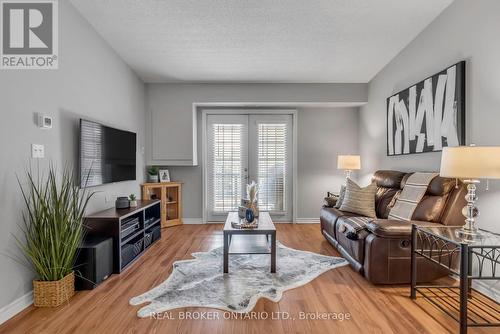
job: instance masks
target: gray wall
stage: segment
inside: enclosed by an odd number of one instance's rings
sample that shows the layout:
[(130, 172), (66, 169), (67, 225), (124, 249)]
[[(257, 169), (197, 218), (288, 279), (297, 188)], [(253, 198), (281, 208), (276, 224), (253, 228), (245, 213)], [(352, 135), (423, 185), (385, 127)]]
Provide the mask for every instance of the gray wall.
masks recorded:
[(259, 84), (147, 84), (148, 117), (147, 121), (148, 127), (147, 146), (147, 160), (149, 164), (168, 164), (180, 166), (193, 165), (193, 115), (192, 111), (193, 103), (244, 103), (248, 105), (265, 103), (269, 106), (274, 105), (310, 103), (339, 103), (351, 105), (367, 102), (367, 84), (350, 83), (346, 84), (283, 84), (277, 83)]
[[(78, 118), (83, 117), (100, 121), (118, 128), (131, 130), (138, 133), (137, 181), (126, 182), (93, 188), (99, 192), (90, 204), (89, 212), (113, 206), (115, 196), (133, 193), (139, 194), (139, 184), (143, 181), (144, 161), (140, 148), (144, 146), (145, 110), (145, 96), (144, 85), (73, 7), (65, 1), (59, 1), (59, 11), (60, 61), (58, 70), (18, 70), (0, 71), (0, 108), (2, 120), (0, 124), (0, 143), (1, 147), (0, 182), (3, 196), (0, 202), (1, 221), (0, 226), (0, 309), (31, 290), (32, 273), (9, 257), (19, 256), (20, 252), (15, 244), (13, 235), (20, 236), (18, 226), (21, 222), (22, 199), (16, 180), (16, 172), (22, 177), (25, 169), (30, 164), (31, 143), (45, 144), (45, 159), (31, 161), (35, 167), (38, 162), (43, 169), (49, 161), (60, 167), (67, 163), (76, 165)], [(50, 130), (37, 129), (33, 118), (36, 112), (51, 115), (54, 121), (54, 127)]]
[[(500, 44), (497, 39), (500, 28), (500, 0), (456, 0), (370, 82), (368, 104), (361, 108), (360, 117), (360, 145), (363, 169), (362, 180), (366, 183), (374, 170), (384, 168), (406, 170), (439, 170), (441, 153), (429, 153), (400, 157), (386, 157), (386, 98), (399, 91), (463, 59), (467, 60), (466, 82), (467, 92), (467, 143), (474, 143), (478, 145), (500, 145), (500, 133), (498, 129), (500, 122)], [(479, 227), (500, 231), (498, 204), (500, 200), (500, 181), (491, 181), (490, 192), (480, 191), (478, 205), (481, 212)], [(484, 184), (479, 187), (484, 189)]]
[[(148, 114), (147, 124), (151, 124), (151, 113), (163, 112), (173, 115), (168, 118), (177, 125), (172, 140), (178, 145), (183, 145), (188, 151), (192, 144), (190, 140), (192, 125), (191, 119), (193, 103), (271, 103), (274, 107), (280, 103), (290, 108), (291, 105), (303, 103), (330, 103), (359, 104), (367, 101), (367, 84), (219, 84), (146, 84), (146, 95)], [(336, 170), (336, 152), (344, 149), (348, 152), (357, 151), (357, 107), (355, 108), (313, 108), (299, 109), (298, 118), (298, 180), (299, 184), (298, 195), (299, 206), (297, 218), (314, 218), (319, 216), (318, 208), (327, 189), (336, 190), (341, 181)], [(172, 180), (183, 181), (183, 218), (201, 219), (202, 215), (201, 120), (201, 112), (197, 112), (198, 166), (188, 167), (169, 167)], [(146, 154), (151, 154), (151, 137), (149, 133), (147, 137)], [(320, 156), (312, 158), (308, 155), (313, 149), (324, 153)], [(178, 140), (179, 132), (188, 134), (188, 140)], [(324, 173), (330, 167), (330, 173), (321, 182), (319, 174)], [(320, 126), (328, 130), (321, 133), (316, 130)], [(316, 190), (312, 185), (323, 185)], [(302, 156), (308, 157), (305, 161)]]
[[(327, 190), (338, 191), (344, 179), (344, 174), (336, 169), (336, 158), (337, 154), (357, 153), (358, 149), (358, 108), (302, 108), (298, 110), (297, 158), (298, 198), (297, 219), (319, 219), (319, 208), (323, 202), (323, 198)], [(183, 187), (183, 217), (201, 219), (203, 207), (202, 203), (201, 130), (201, 112), (198, 112), (198, 160), (201, 165), (194, 167), (169, 167), (172, 180), (184, 182)]]
[[(338, 192), (341, 185), (345, 180), (345, 175), (343, 171), (337, 170), (337, 154), (358, 154), (358, 108), (310, 108), (308, 109), (300, 109), (298, 115), (298, 181), (298, 209), (298, 218), (306, 218), (319, 219), (319, 208), (327, 191)], [(352, 173), (354, 179), (357, 173)]]

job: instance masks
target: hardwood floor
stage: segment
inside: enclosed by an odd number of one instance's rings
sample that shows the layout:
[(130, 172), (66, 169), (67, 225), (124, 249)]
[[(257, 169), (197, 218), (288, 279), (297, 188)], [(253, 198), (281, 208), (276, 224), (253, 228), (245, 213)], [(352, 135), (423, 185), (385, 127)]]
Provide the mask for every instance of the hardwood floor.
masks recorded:
[[(173, 261), (190, 258), (191, 253), (210, 249), (222, 245), (222, 224), (210, 224), (206, 225), (185, 225), (163, 229), (163, 238), (158, 242), (138, 261), (120, 275), (114, 275), (93, 291), (79, 292), (68, 304), (55, 309), (39, 309), (30, 307), (12, 319), (0, 326), (0, 333), (237, 333), (387, 333), (455, 333), (459, 330), (456, 322), (423, 300), (412, 301), (408, 298), (409, 287), (374, 286), (352, 270), (349, 266), (338, 268), (325, 273), (307, 285), (285, 292), (281, 301), (276, 303), (261, 299), (254, 310), (264, 317), (267, 313), (268, 319), (224, 319), (229, 313), (210, 309), (194, 308), (172, 311), (172, 319), (140, 319), (135, 315), (139, 307), (128, 305), (129, 299), (148, 290), (164, 281), (170, 273)], [(289, 247), (330, 255), (339, 255), (323, 237), (317, 224), (277, 224), (277, 239)], [(347, 320), (313, 320), (269, 319), (273, 317), (299, 317), (299, 312), (322, 313), (336, 312), (349, 313), (351, 318)], [(179, 318), (182, 311), (197, 312), (213, 311), (222, 320), (188, 320)], [(499, 329), (481, 329), (470, 329), (469, 333), (493, 333)]]

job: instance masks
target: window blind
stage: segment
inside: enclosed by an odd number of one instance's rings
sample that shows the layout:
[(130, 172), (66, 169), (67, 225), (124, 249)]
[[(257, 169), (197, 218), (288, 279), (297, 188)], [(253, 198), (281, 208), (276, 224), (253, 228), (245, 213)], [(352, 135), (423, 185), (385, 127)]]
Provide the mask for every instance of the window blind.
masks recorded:
[(265, 211), (273, 211), (277, 212), (286, 210), (286, 201), (285, 197), (286, 191), (286, 179), (287, 159), (286, 155), (287, 149), (287, 128), (286, 124), (258, 124), (258, 171), (259, 193), (258, 197), (259, 209)]
[(82, 137), (80, 150), (81, 158), (81, 184), (88, 186), (98, 185), (103, 183), (103, 174), (101, 168), (102, 152), (101, 150), (103, 142), (103, 130), (101, 125), (91, 122), (82, 121), (81, 126), (81, 135)]
[(244, 131), (243, 124), (213, 124), (212, 128), (213, 142), (212, 151), (213, 185), (213, 204), (212, 210), (215, 212), (224, 212), (237, 210), (242, 196), (242, 185), (243, 155), (247, 153), (242, 152), (243, 144), (243, 135)]

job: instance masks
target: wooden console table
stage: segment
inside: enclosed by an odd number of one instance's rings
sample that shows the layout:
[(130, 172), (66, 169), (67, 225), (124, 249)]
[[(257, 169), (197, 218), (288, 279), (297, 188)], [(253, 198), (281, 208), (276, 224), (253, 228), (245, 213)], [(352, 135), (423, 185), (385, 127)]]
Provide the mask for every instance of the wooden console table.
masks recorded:
[(161, 227), (169, 227), (182, 224), (182, 183), (178, 182), (164, 182), (162, 183), (144, 183), (142, 186), (142, 198), (147, 200), (152, 199), (157, 199), (161, 200)]

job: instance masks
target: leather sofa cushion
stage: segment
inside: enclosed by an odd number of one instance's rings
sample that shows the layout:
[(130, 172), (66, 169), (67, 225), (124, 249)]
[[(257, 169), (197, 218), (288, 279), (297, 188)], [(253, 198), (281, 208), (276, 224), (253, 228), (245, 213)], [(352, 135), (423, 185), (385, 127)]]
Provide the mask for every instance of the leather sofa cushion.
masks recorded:
[(375, 208), (377, 218), (387, 219), (390, 210), (389, 206), (394, 196), (401, 188), (401, 182), (407, 173), (397, 171), (383, 170), (379, 170), (374, 173), (372, 180), (373, 183), (374, 181), (377, 185), (377, 192), (375, 198)]
[(446, 206), (443, 211), (440, 223), (444, 225), (451, 225), (455, 226), (464, 224), (464, 218), (461, 211), (466, 204), (465, 195), (467, 191), (466, 187), (461, 184), (458, 190), (453, 189), (453, 191), (449, 194)]
[(378, 187), (401, 189), (401, 182), (407, 173), (397, 171), (387, 170), (380, 170), (375, 172), (372, 178), (372, 182), (376, 183)]
[[(426, 195), (435, 196), (442, 196), (447, 194), (451, 192), (455, 187), (455, 179), (448, 178), (444, 178), (437, 175), (430, 183), (427, 190)], [(402, 179), (400, 188), (402, 189), (405, 185), (408, 178), (414, 173), (406, 173)]]
[(406, 221), (386, 219), (376, 219), (367, 224), (367, 230), (377, 236), (387, 238), (402, 238), (411, 236), (412, 224), (415, 224), (419, 226), (432, 227), (438, 227), (443, 225), (424, 221)]
[(456, 184), (454, 179), (447, 178), (443, 178), (438, 176), (431, 181), (427, 190), (427, 195), (434, 196), (441, 196), (449, 194), (455, 188)]
[(422, 221), (427, 221), (437, 223), (441, 222), (441, 219), (447, 203), (448, 197), (455, 187), (455, 180), (447, 178), (437, 177), (430, 182), (426, 194), (416, 208), (412, 217), (413, 220)]
[(425, 196), (417, 206), (412, 216), (412, 220), (433, 222), (438, 223), (439, 222), (447, 201), (448, 195), (443, 196)]
[(387, 219), (391, 208), (390, 205), (395, 195), (399, 190), (395, 188), (387, 188), (379, 187), (375, 196), (376, 212), (377, 218)]

